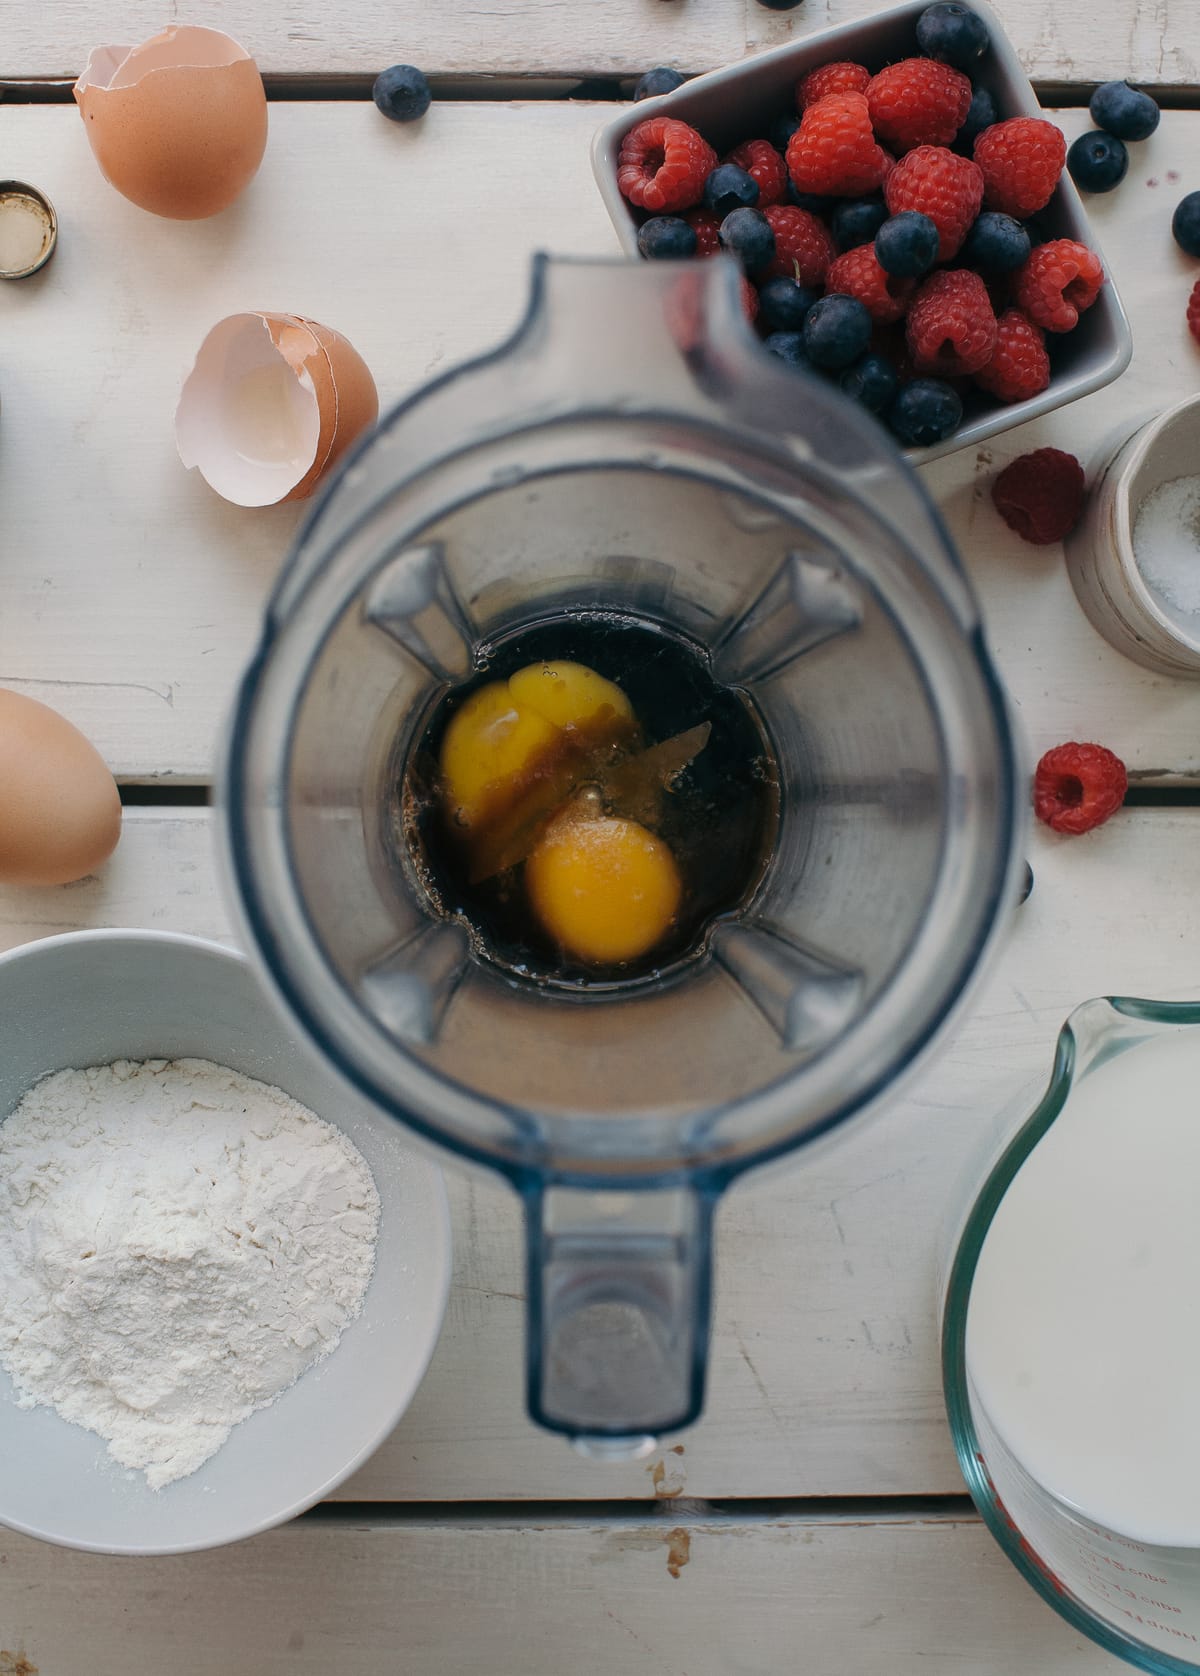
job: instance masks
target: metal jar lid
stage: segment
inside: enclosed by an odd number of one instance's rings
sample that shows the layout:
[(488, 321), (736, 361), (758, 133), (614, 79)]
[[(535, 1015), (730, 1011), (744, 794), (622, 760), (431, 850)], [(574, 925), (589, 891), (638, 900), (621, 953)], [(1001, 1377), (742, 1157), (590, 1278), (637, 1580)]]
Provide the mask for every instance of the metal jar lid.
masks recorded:
[(12, 180), (0, 180), (0, 279), (14, 280), (28, 277), (42, 268), (51, 259), (57, 243), (57, 217), (49, 200), (37, 189), (23, 182)]

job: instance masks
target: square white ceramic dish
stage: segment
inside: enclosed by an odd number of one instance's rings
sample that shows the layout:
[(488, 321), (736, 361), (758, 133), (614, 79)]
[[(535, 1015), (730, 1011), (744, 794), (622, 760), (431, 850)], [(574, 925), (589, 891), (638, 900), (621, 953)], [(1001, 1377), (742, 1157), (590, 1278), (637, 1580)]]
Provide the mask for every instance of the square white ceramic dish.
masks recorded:
[[(616, 185), (616, 165), (623, 139), (635, 125), (653, 113), (670, 114), (698, 128), (722, 155), (745, 137), (764, 132), (775, 113), (793, 108), (794, 84), (805, 71), (832, 60), (853, 59), (874, 71), (893, 61), (918, 54), (914, 25), (929, 0), (903, 0), (864, 20), (819, 30), (796, 41), (688, 81), (674, 92), (625, 107), (599, 130), (593, 144), (593, 168), (600, 191), (625, 251), (637, 256), (637, 223)], [(1026, 401), (1001, 407), (981, 395), (979, 411), (969, 410), (955, 435), (934, 447), (907, 451), (914, 463), (922, 463), (981, 441), (1110, 384), (1125, 370), (1132, 353), (1132, 336), (1125, 312), (1111, 278), (1075, 330), (1051, 343), (1052, 379), (1046, 391)], [(996, 14), (981, 0), (970, 1), (988, 25), (992, 44), (974, 79), (992, 93), (1000, 118), (1044, 113)], [(1080, 197), (1065, 172), (1049, 205), (1036, 219), (1048, 236), (1073, 238), (1099, 251)]]

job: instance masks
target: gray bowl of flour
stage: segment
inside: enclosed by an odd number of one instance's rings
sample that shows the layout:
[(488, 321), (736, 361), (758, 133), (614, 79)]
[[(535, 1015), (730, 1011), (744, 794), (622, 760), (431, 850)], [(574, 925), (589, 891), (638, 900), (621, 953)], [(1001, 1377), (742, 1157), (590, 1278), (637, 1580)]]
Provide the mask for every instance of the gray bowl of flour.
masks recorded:
[(94, 931), (50, 938), (0, 956), (0, 1497), (0, 1523), (42, 1539), (92, 1551), (149, 1555), (194, 1551), (238, 1540), (283, 1522), (326, 1496), (364, 1462), (403, 1415), (433, 1355), (445, 1308), (452, 1259), (442, 1175), (388, 1118), (363, 1102), (290, 1035), (239, 954), (192, 937), (132, 931)]

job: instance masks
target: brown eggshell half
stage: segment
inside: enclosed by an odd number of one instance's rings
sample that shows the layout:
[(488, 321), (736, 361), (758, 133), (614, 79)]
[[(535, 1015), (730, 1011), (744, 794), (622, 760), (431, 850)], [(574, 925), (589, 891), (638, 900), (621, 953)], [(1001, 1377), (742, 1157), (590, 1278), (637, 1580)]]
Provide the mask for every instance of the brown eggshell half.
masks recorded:
[[(336, 458), (379, 415), (375, 383), (363, 360), (344, 337), (319, 323), (287, 314), (256, 312), (227, 317), (208, 332), (181, 393), (175, 420), (176, 444), (184, 465), (197, 470), (223, 498), (241, 506), (262, 506), (307, 497)], [(285, 415), (284, 430), (272, 429)]]
[(121, 834), (121, 807), (114, 779), (96, 749), (74, 726), (52, 709), (24, 695), (0, 688), (0, 882), (21, 885), (53, 885), (73, 882), (94, 871), (113, 851)]
[(267, 105), (260, 72), (245, 48), (220, 31), (194, 27), (171, 27), (137, 47), (95, 48), (73, 90), (93, 152), (106, 179), (128, 199), (150, 212), (173, 219), (198, 219), (215, 214), (232, 204), (258, 170), (267, 139)]

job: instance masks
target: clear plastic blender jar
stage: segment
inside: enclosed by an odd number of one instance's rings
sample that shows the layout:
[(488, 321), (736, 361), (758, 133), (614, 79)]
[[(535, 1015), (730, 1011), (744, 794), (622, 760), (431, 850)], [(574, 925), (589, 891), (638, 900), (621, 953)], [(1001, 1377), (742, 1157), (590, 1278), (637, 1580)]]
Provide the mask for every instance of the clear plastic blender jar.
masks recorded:
[[(297, 1024), (360, 1091), (424, 1136), (506, 1175), (526, 1201), (528, 1235), (528, 1409), (539, 1423), (601, 1448), (622, 1448), (692, 1420), (701, 1408), (711, 1287), (710, 1230), (715, 1197), (740, 1170), (807, 1143), (880, 1100), (947, 1022), (1012, 901), (1019, 829), (1013, 748), (1003, 698), (981, 638), (977, 605), (933, 507), (878, 425), (823, 382), (799, 376), (764, 353), (747, 327), (729, 264), (576, 263), (541, 259), (524, 323), (495, 353), (435, 382), (393, 413), (349, 462), (304, 529), (279, 581), (237, 703), (221, 783), (228, 866), (248, 940)], [(709, 926), (695, 958), (651, 981), (561, 990), (503, 970), (429, 900), (397, 814), (397, 785), (432, 703), (472, 674), (505, 635), (566, 613), (604, 613), (649, 625), (684, 642), (752, 708), (774, 761), (781, 802), (774, 850), (753, 897)]]

